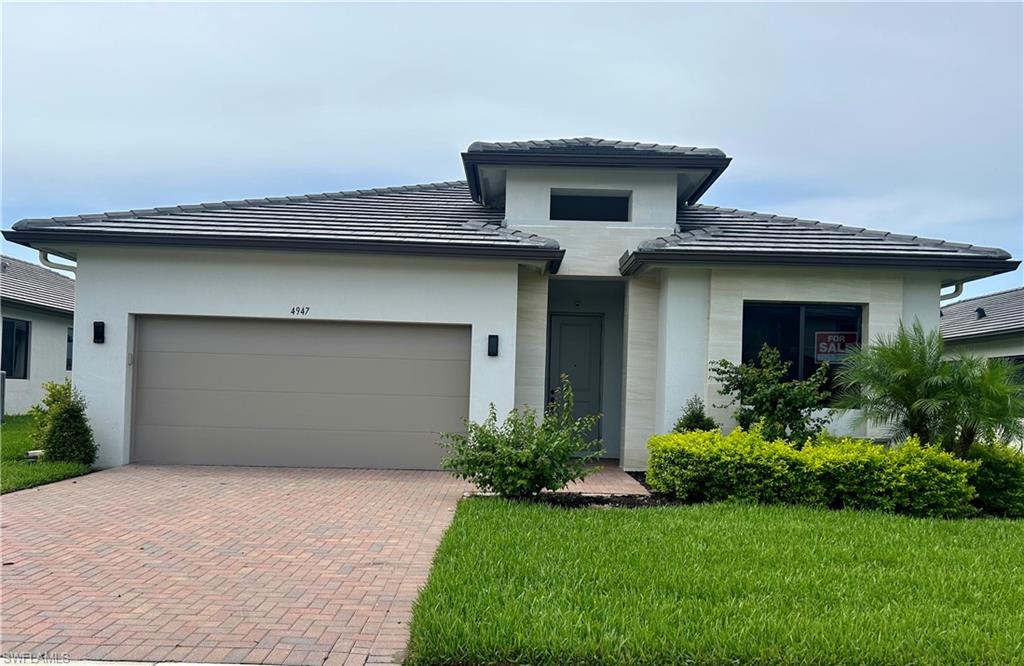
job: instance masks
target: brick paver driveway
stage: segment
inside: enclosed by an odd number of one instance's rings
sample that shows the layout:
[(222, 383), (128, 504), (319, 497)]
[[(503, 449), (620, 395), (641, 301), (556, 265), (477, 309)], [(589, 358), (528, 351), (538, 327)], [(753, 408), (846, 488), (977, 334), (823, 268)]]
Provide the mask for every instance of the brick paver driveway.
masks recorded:
[(405, 646), (412, 601), (428, 573), (432, 555), (466, 486), (441, 472), (253, 468), (129, 466), (2, 497), (2, 652), (67, 653), (71, 659), (89, 659), (330, 665), (394, 660)]

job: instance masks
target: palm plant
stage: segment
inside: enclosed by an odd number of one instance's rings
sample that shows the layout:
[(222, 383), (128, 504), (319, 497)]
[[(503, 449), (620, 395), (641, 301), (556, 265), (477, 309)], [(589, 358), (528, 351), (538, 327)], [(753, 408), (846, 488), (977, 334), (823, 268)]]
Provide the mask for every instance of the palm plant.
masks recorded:
[(859, 420), (887, 425), (894, 440), (916, 435), (922, 442), (938, 445), (963, 458), (974, 441), (1019, 437), (1024, 429), (1024, 387), (1015, 379), (1013, 367), (1005, 361), (962, 355), (947, 359), (943, 340), (937, 331), (925, 331), (919, 321), (908, 328), (901, 324), (895, 334), (879, 336), (873, 345), (855, 350), (848, 355), (836, 376), (837, 398), (834, 403), (836, 408), (860, 410)]

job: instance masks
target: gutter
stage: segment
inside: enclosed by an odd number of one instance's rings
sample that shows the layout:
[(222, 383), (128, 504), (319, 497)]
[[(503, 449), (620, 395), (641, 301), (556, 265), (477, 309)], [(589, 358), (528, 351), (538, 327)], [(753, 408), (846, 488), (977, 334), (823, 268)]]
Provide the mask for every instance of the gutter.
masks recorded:
[[(883, 267), (894, 268), (976, 270), (984, 272), (980, 277), (1013, 271), (1021, 264), (1019, 260), (1006, 259), (930, 257), (879, 255), (840, 255), (792, 253), (683, 252), (638, 250), (624, 253), (619, 261), (620, 273), (625, 276), (632, 275), (643, 267), (655, 265), (665, 266), (699, 264), (752, 265), (839, 267)], [(978, 278), (973, 277), (942, 284), (945, 286)]]
[[(286, 250), (359, 253), (414, 256), (510, 259), (528, 261), (546, 261), (550, 273), (557, 273), (565, 253), (564, 249), (528, 245), (504, 247), (449, 243), (444, 244), (330, 240), (315, 240), (278, 238), (201, 236), (180, 234), (144, 234), (125, 232), (75, 230), (71, 231), (47, 231), (43, 228), (18, 228), (2, 232), (6, 240), (34, 248), (33, 243), (63, 243), (109, 245)], [(63, 266), (57, 266), (61, 270), (73, 270)]]

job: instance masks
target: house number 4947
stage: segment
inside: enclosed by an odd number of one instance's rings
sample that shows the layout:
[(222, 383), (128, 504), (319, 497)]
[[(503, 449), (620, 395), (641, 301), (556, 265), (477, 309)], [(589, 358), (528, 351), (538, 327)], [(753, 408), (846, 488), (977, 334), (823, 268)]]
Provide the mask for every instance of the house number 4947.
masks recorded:
[(290, 311), (291, 314), (297, 316), (304, 316), (309, 314), (310, 308), (309, 306), (293, 306)]

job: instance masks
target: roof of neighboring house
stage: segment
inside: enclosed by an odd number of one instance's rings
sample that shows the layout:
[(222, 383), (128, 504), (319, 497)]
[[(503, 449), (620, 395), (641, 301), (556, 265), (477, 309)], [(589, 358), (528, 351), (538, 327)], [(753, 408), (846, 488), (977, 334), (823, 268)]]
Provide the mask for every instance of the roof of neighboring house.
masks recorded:
[(937, 267), (978, 271), (984, 275), (1012, 270), (1018, 265), (1005, 250), (822, 222), (706, 205), (694, 205), (681, 208), (677, 214), (677, 232), (642, 242), (635, 251), (625, 253), (619, 262), (623, 274), (630, 274), (645, 264), (658, 264), (682, 261), (697, 263), (762, 263), (792, 265)]
[(1024, 331), (1024, 287), (1016, 288), (958, 301), (941, 308), (940, 329), (942, 336), (947, 340), (953, 340), (991, 336)]
[(406, 254), (492, 257), (548, 261), (556, 267), (563, 254), (556, 241), (504, 227), (502, 210), (487, 208), (471, 201), (466, 183), (457, 181), (408, 186), (202, 204), (20, 221), (4, 236), (18, 243), (100, 242), (107, 243), (245, 247), (250, 248), (305, 249)]
[(0, 300), (25, 305), (68, 313), (74, 313), (74, 280), (44, 267), (3, 255), (0, 259)]

